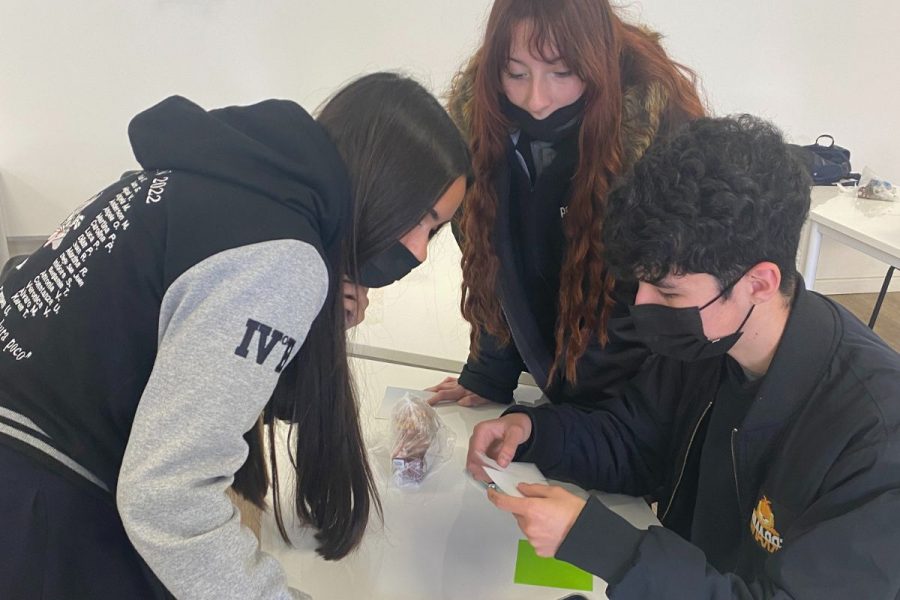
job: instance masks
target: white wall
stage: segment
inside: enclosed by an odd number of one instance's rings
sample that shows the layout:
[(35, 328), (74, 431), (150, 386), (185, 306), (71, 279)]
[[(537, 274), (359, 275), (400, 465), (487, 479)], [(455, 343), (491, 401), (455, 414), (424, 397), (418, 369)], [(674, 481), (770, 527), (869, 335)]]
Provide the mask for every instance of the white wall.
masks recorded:
[(42, 235), (51, 231), (70, 209), (134, 164), (125, 130), (132, 115), (175, 92), (208, 107), (252, 102), (269, 97), (291, 98), (312, 109), (346, 80), (366, 71), (399, 67), (440, 89), (475, 43), (487, 5), (485, 1), (443, 2), (400, 0), (356, 1), (266, 0), (105, 0), (24, 2), (1, 0), (0, 13), (0, 194), (6, 198), (10, 235)]
[[(383, 68), (403, 68), (442, 91), (454, 69), (477, 43), (490, 0), (261, 0), (104, 0), (27, 2), (0, 0), (0, 197), (5, 198), (9, 233), (13, 236), (45, 235), (78, 203), (133, 163), (126, 136), (127, 121), (137, 112), (172, 93), (181, 93), (208, 107), (256, 101), (266, 97), (292, 98), (312, 109), (343, 82), (360, 73)], [(714, 109), (720, 113), (747, 111), (773, 118), (796, 141), (806, 143), (825, 130), (853, 151), (854, 166), (872, 165), (885, 177), (900, 179), (900, 148), (893, 143), (900, 132), (900, 118), (895, 107), (900, 90), (896, 69), (900, 62), (900, 4), (894, 0), (756, 0), (644, 0), (630, 3), (626, 11), (664, 32), (670, 53), (699, 72)]]
[[(438, 93), (445, 89), (452, 73), (478, 43), (491, 0), (112, 0), (22, 2), (0, 0), (0, 203), (6, 203), (4, 224), (20, 251), (35, 242), (26, 236), (45, 236), (74, 207), (134, 163), (126, 137), (127, 122), (135, 113), (176, 92), (209, 107), (253, 102), (270, 96), (294, 99), (312, 110), (341, 84), (359, 74), (380, 69), (405, 69)], [(900, 180), (900, 117), (898, 113), (900, 49), (900, 3), (895, 0), (756, 0), (641, 0), (627, 4), (626, 13), (664, 32), (669, 53), (698, 72), (715, 113), (753, 112), (775, 120), (795, 142), (808, 143), (826, 131), (852, 150), (854, 167), (873, 166), (882, 176)], [(456, 359), (464, 359), (468, 329), (458, 316), (458, 251), (446, 236), (431, 250), (439, 257), (396, 286), (374, 292), (369, 318), (357, 331), (357, 341)], [(830, 250), (825, 242), (821, 270), (833, 291), (877, 291), (883, 267), (843, 249)]]
[(772, 119), (797, 143), (811, 143), (822, 132), (832, 133), (838, 144), (850, 148), (853, 167), (858, 171), (868, 164), (884, 177), (900, 181), (900, 148), (894, 140), (900, 133), (900, 114), (897, 99), (900, 95), (900, 78), (896, 74), (900, 61), (900, 2), (893, 0), (713, 0), (646, 0), (636, 3), (632, 12), (664, 33), (671, 54), (700, 73), (711, 104), (717, 113), (750, 112)]

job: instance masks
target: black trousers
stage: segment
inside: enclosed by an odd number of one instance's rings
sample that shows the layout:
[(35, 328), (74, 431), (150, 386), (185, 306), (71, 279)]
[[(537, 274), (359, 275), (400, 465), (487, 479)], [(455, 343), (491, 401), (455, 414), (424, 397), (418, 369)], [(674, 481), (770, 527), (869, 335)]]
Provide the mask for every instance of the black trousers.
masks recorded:
[(49, 600), (162, 599), (171, 597), (130, 543), (112, 500), (52, 471), (10, 447), (0, 444), (0, 598), (7, 600)]

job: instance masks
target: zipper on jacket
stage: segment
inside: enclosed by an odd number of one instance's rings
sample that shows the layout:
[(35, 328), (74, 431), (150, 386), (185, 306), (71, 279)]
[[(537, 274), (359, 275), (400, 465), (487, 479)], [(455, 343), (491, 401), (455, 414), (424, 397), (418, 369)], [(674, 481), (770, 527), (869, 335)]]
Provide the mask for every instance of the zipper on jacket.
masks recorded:
[(689, 441), (682, 466), (665, 511), (660, 519), (661, 523), (666, 518), (672, 505), (683, 477), (687, 462), (689, 458), (691, 448), (700, 426), (713, 404), (711, 401), (704, 410), (697, 422), (695, 426)]
[(741, 509), (741, 499), (739, 482), (737, 472), (735, 442), (735, 437), (738, 432), (738, 428), (733, 428), (731, 434), (731, 450), (733, 470), (736, 494), (737, 498), (738, 508), (739, 514)]

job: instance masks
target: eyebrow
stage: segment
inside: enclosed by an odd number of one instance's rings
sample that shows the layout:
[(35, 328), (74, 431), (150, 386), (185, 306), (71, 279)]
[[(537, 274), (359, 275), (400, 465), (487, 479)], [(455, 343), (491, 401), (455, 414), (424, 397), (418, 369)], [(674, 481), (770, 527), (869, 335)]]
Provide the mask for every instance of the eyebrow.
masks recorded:
[[(554, 65), (559, 63), (564, 62), (562, 57), (559, 56), (551, 60), (540, 59), (549, 64)], [(510, 56), (508, 60), (519, 64), (523, 66), (527, 66), (523, 61)]]
[(677, 286), (671, 283), (664, 280), (662, 280), (652, 285), (658, 288), (669, 289), (675, 289), (678, 287)]
[(430, 208), (427, 214), (428, 214), (436, 221), (441, 221), (440, 215), (438, 214), (434, 208)]

